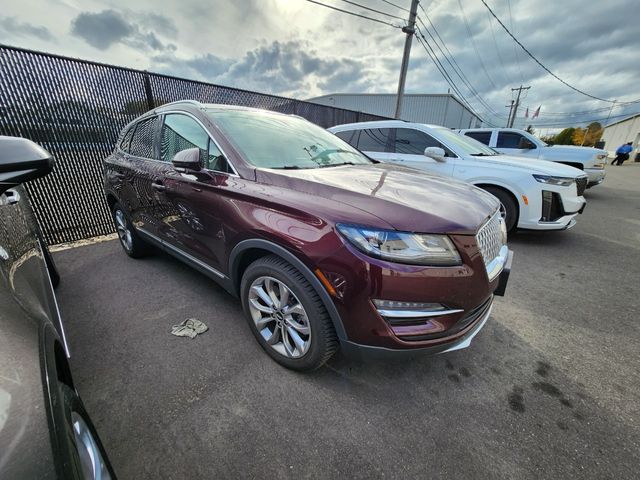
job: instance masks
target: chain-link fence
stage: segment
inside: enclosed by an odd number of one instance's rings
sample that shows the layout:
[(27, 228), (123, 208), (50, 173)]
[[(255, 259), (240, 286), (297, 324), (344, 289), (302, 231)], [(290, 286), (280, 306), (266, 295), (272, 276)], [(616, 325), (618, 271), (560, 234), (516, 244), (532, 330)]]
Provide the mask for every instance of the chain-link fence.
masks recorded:
[(56, 162), (54, 173), (26, 185), (47, 243), (54, 244), (78, 240), (115, 232), (102, 192), (102, 160), (110, 154), (121, 130), (126, 124), (151, 108), (176, 100), (191, 99), (209, 103), (243, 105), (299, 115), (325, 128), (338, 124), (379, 119), (383, 117), (271, 95), (263, 94), (174, 77), (9, 47), (0, 46), (0, 134), (29, 138), (38, 143), (54, 155)]

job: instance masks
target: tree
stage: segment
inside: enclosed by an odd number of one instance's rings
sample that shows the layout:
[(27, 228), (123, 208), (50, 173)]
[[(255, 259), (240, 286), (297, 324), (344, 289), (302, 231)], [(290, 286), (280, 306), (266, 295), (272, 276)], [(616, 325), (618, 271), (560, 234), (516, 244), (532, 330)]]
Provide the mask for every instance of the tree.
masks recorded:
[(535, 134), (535, 129), (531, 126), (533, 125), (529, 125), (525, 130), (527, 132), (533, 135)]
[(586, 129), (577, 128), (572, 136), (572, 141), (574, 145), (583, 146), (594, 146), (595, 144), (600, 138), (603, 132), (603, 128), (599, 122), (593, 122), (588, 125)]
[(574, 127), (570, 127), (564, 129), (559, 133), (555, 136), (553, 140), (554, 144), (563, 145), (573, 145), (572, 138), (574, 134), (576, 129)]

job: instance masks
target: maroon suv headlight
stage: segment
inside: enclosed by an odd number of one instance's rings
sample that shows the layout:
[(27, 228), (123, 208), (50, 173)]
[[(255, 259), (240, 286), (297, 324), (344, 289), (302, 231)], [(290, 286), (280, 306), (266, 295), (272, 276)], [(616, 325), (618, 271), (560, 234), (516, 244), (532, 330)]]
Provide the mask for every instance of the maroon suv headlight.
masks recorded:
[(358, 226), (338, 224), (337, 228), (341, 235), (362, 252), (373, 257), (393, 262), (414, 265), (445, 266), (455, 266), (461, 264), (461, 259), (457, 250), (449, 238), (445, 235), (438, 235), (403, 232), (392, 230), (384, 230)]

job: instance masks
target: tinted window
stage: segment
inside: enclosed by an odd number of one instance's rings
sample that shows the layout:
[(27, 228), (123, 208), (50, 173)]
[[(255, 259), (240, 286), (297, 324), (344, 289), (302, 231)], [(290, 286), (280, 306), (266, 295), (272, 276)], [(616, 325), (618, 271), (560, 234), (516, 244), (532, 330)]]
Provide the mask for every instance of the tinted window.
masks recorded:
[(335, 133), (336, 136), (353, 146), (357, 148), (358, 141), (358, 137), (360, 132), (359, 130), (353, 130), (351, 131), (347, 131), (339, 132)]
[(417, 130), (400, 128), (401, 129), (395, 129), (395, 139), (393, 153), (423, 155), (426, 148), (431, 147), (437, 147), (445, 149), (445, 156), (451, 157), (456, 156), (441, 143), (431, 136), (423, 132)]
[(392, 143), (390, 135), (392, 129), (384, 128), (382, 129), (367, 129), (361, 130), (358, 142), (358, 149), (364, 152), (390, 152), (392, 149)]
[(490, 145), (491, 134), (490, 130), (489, 132), (483, 131), (485, 132), (465, 132), (465, 135), (474, 139), (486, 145)]
[(499, 148), (512, 148), (516, 149), (521, 147), (519, 147), (520, 142), (523, 137), (523, 135), (513, 132), (499, 132), (496, 147)]
[(150, 158), (154, 158), (153, 147), (153, 138), (157, 121), (157, 117), (151, 117), (140, 122), (136, 125), (130, 142), (129, 153), (137, 157)]
[(172, 160), (176, 153), (191, 148), (198, 148), (200, 151), (200, 157), (203, 168), (224, 172), (229, 172), (231, 171), (225, 158), (215, 144), (210, 138), (208, 134), (200, 124), (192, 118), (186, 115), (176, 114), (168, 114), (165, 119), (162, 131), (161, 150), (161, 160), (168, 162)]
[(123, 136), (119, 146), (119, 148), (123, 151), (128, 153), (129, 151), (130, 143), (134, 129), (135, 129), (135, 125), (134, 125), (127, 130)]
[(423, 155), (426, 148), (429, 147), (442, 147), (441, 143), (436, 140), (432, 137), (418, 130), (399, 128), (401, 129), (396, 129), (394, 148), (394, 153), (408, 154)]

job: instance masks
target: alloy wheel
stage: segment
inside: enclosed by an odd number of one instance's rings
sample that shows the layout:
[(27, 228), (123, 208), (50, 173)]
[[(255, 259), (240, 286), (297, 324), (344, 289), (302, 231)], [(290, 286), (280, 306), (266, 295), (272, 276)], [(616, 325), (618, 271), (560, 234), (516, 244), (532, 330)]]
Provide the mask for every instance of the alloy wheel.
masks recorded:
[(270, 347), (283, 356), (290, 358), (300, 358), (307, 353), (311, 344), (311, 326), (306, 312), (302, 304), (288, 286), (279, 280), (269, 276), (261, 276), (253, 281), (249, 290), (249, 299), (248, 303), (251, 315), (258, 332)]
[(121, 209), (117, 209), (114, 214), (117, 232), (121, 243), (127, 251), (131, 251), (133, 243), (131, 231), (128, 227), (126, 219)]

